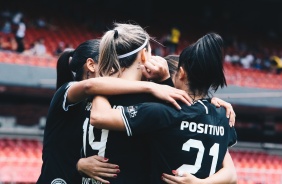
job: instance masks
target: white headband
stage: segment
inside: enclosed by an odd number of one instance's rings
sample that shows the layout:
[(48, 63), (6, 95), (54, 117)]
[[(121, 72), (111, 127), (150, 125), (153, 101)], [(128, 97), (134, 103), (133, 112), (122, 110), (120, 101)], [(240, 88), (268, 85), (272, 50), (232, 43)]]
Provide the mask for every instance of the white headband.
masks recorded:
[(146, 38), (145, 42), (142, 44), (144, 45), (142, 45), (138, 48), (128, 53), (121, 55), (118, 56), (119, 60), (120, 58), (124, 58), (136, 53), (142, 49), (146, 46), (148, 42), (148, 38)]

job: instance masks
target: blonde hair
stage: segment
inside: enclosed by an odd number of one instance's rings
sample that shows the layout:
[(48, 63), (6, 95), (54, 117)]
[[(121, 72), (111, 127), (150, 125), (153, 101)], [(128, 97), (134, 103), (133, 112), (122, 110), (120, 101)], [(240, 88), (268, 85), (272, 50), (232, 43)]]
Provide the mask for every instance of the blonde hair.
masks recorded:
[(164, 57), (164, 60), (165, 58), (168, 64), (169, 70), (169, 72), (171, 77), (175, 75), (177, 71), (178, 67), (179, 59), (179, 55), (168, 55)]
[(118, 72), (121, 73), (121, 68), (126, 67), (130, 67), (135, 60), (137, 56), (138, 52), (122, 58), (118, 58), (118, 56), (131, 52), (138, 48), (144, 44), (147, 39), (148, 41), (144, 48), (148, 48), (149, 40), (153, 39), (149, 35), (142, 27), (136, 24), (128, 23), (114, 23), (114, 28), (106, 32), (101, 39), (99, 50), (100, 55), (98, 60), (99, 70), (98, 72), (100, 76), (108, 76)]

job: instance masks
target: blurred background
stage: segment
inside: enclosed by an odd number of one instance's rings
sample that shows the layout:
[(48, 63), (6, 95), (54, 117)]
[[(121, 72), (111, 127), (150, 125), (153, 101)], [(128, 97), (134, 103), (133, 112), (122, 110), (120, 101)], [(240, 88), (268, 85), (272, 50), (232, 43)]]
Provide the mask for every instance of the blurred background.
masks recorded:
[(282, 36), (282, 0), (276, 0), (194, 0), (180, 1), (144, 0), (140, 1), (126, 0), (106, 0), (102, 1), (94, 0), (1, 0), (0, 5), (0, 184), (31, 184), (35, 183), (40, 173), (41, 165), (42, 141), (48, 107), (55, 90), (56, 68), (56, 62), (60, 53), (67, 48), (74, 48), (87, 39), (98, 38), (115, 22), (134, 21), (143, 27), (164, 46), (152, 44), (152, 51), (154, 55), (165, 56), (169, 54), (179, 54), (183, 48), (209, 32), (217, 32), (225, 39), (224, 67), (229, 87), (220, 90), (213, 95), (221, 98), (231, 103), (236, 113), (236, 128), (238, 136), (238, 142), (230, 151), (234, 161), (238, 175), (238, 184), (282, 184), (282, 178)]

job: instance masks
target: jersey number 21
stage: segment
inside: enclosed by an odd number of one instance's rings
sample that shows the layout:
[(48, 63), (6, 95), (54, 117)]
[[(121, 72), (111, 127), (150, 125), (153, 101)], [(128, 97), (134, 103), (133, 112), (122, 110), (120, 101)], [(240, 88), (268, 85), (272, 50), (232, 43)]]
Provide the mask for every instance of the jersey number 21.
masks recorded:
[[(204, 152), (205, 148), (201, 140), (190, 139), (182, 145), (182, 150), (189, 151), (191, 147), (194, 148), (198, 149), (197, 157), (194, 165), (183, 164), (182, 166), (177, 169), (178, 171), (187, 172), (193, 174), (194, 174), (201, 168)], [(212, 147), (210, 148), (209, 155), (213, 157), (211, 167), (210, 174), (208, 175), (211, 175), (215, 173), (218, 157), (219, 148), (219, 144), (218, 143), (214, 143)]]

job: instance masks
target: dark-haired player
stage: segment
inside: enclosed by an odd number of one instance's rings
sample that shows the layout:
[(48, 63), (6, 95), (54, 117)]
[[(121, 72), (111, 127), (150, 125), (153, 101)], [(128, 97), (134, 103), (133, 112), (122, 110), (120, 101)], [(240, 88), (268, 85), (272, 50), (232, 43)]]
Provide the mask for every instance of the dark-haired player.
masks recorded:
[[(94, 98), (91, 116), (91, 123), (97, 128), (102, 128), (116, 130), (125, 130), (129, 136), (136, 135), (136, 136), (145, 135), (150, 138), (150, 150), (148, 150), (151, 154), (151, 184), (163, 183), (160, 176), (164, 173), (169, 173), (176, 168), (180, 172), (187, 172), (192, 174), (199, 178), (204, 179), (213, 174), (221, 169), (224, 158), (229, 155), (228, 148), (236, 143), (237, 138), (235, 129), (229, 126), (228, 119), (224, 108), (217, 108), (204, 99), (207, 95), (210, 88), (215, 91), (220, 87), (224, 87), (226, 82), (223, 70), (222, 56), (223, 39), (217, 34), (211, 33), (202, 37), (195, 43), (189, 46), (182, 51), (179, 61), (178, 70), (174, 80), (175, 86), (179, 89), (185, 90), (192, 98), (194, 102), (193, 106), (182, 105), (180, 111), (165, 104), (157, 103), (146, 103), (123, 107), (119, 106), (118, 109), (112, 109), (107, 99), (100, 97)], [(227, 176), (225, 177), (217, 177), (215, 181), (228, 183), (237, 182)]]

